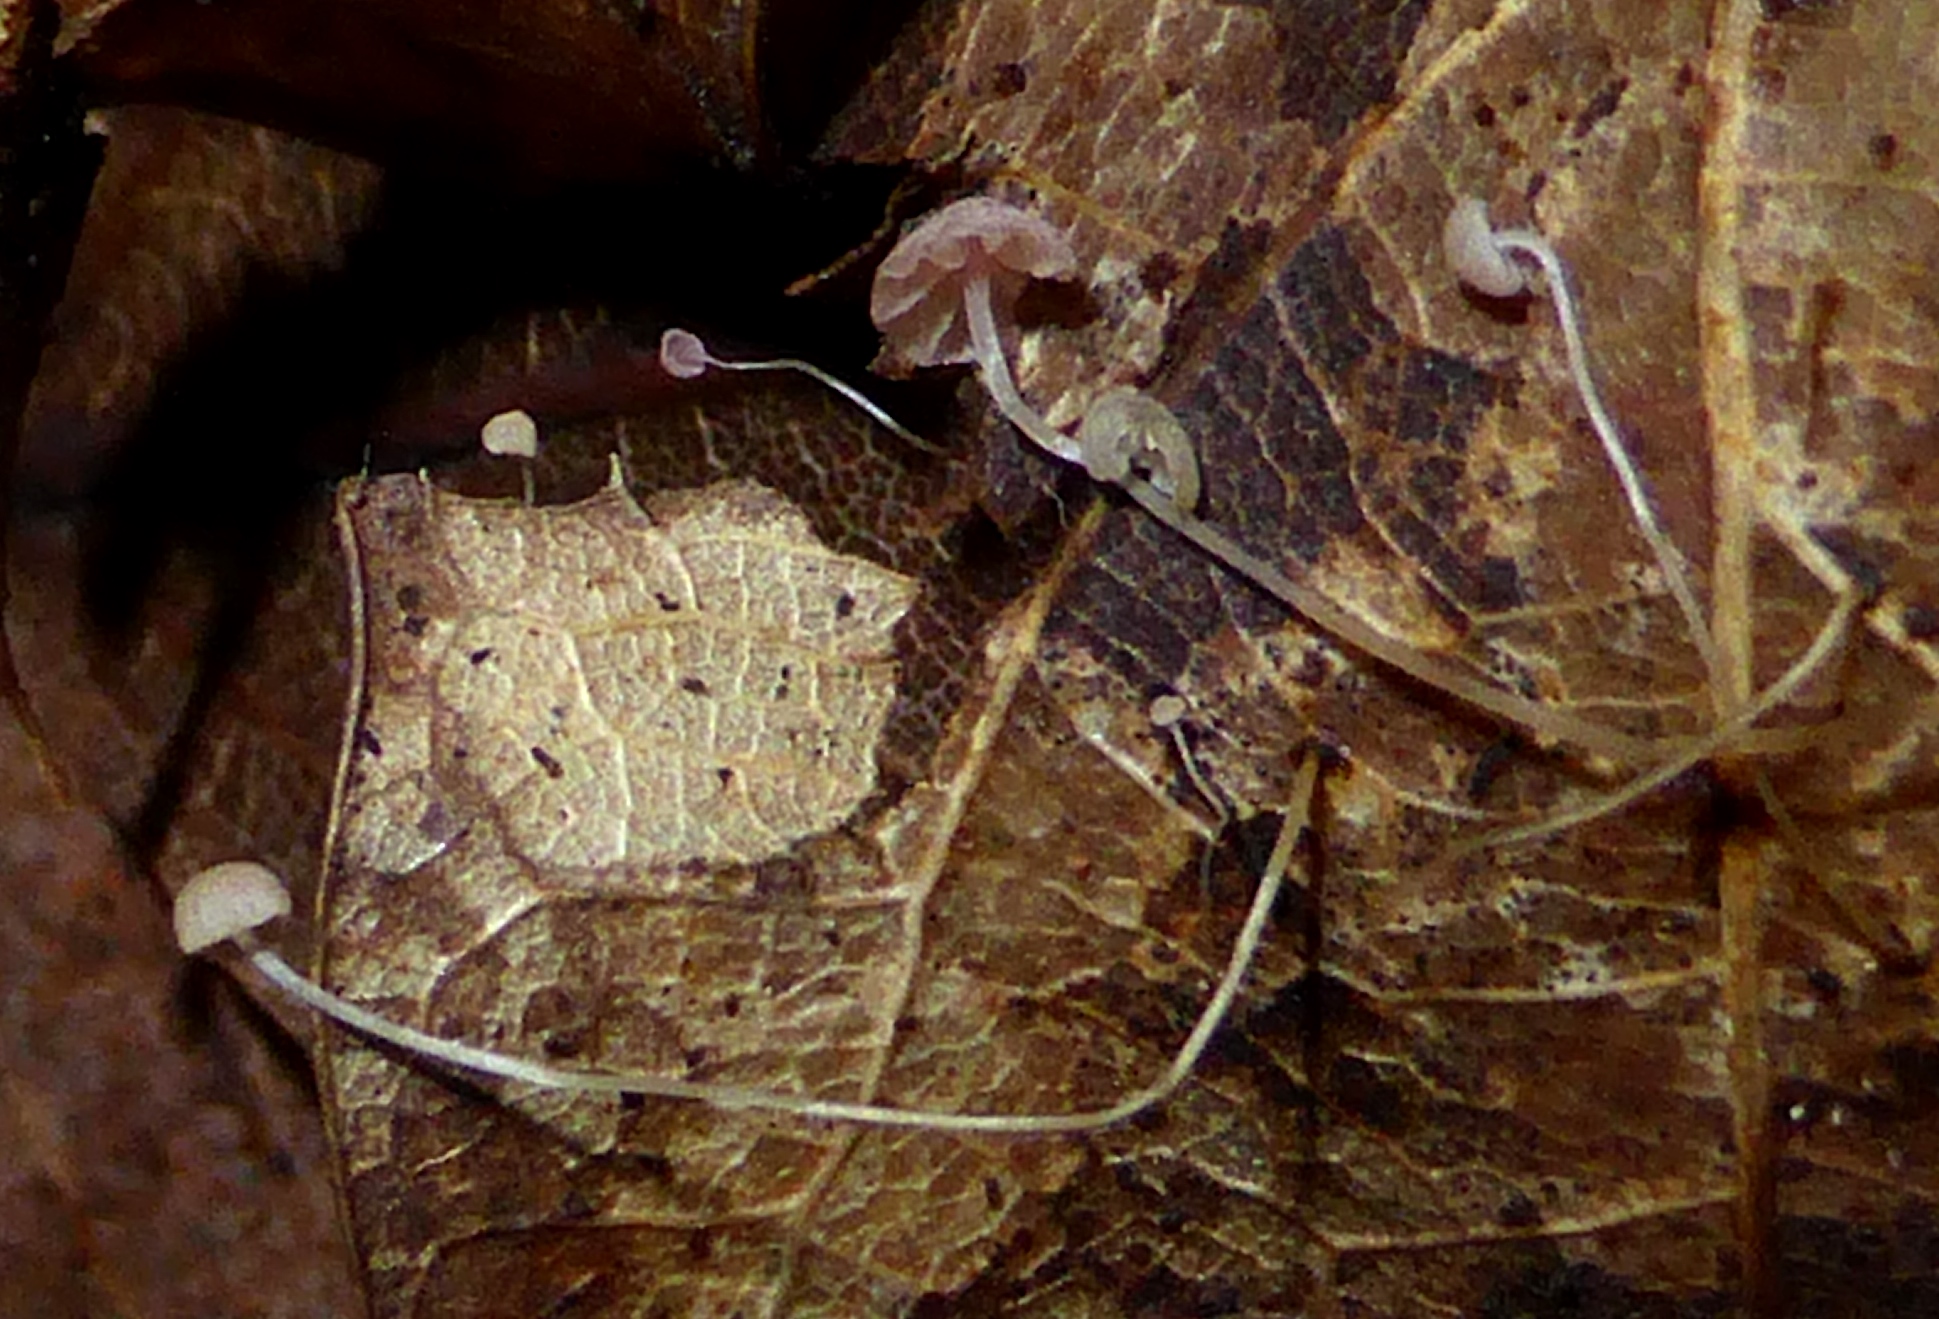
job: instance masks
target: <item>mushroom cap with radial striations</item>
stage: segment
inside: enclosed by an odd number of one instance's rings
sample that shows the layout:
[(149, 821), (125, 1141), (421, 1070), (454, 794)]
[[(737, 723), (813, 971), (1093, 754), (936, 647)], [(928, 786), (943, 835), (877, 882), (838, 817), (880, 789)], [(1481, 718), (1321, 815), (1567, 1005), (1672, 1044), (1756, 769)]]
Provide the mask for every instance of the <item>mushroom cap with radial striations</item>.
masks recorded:
[(212, 866), (195, 875), (174, 898), (173, 923), (179, 947), (186, 954), (194, 954), (290, 913), (291, 897), (281, 878), (259, 862), (233, 861)]
[(1076, 268), (1076, 256), (1067, 239), (1047, 222), (1016, 207), (985, 197), (970, 197), (931, 214), (902, 238), (876, 271), (870, 302), (871, 318), (893, 352), (915, 367), (974, 361), (964, 308), (964, 290), (974, 279), (988, 280), (993, 307), (1006, 314), (1029, 278), (1061, 278)]
[(1528, 283), (1526, 275), (1500, 247), (1484, 201), (1470, 197), (1457, 200), (1444, 223), (1442, 239), (1445, 258), (1461, 282), (1478, 292), (1491, 297), (1511, 297), (1522, 292)]

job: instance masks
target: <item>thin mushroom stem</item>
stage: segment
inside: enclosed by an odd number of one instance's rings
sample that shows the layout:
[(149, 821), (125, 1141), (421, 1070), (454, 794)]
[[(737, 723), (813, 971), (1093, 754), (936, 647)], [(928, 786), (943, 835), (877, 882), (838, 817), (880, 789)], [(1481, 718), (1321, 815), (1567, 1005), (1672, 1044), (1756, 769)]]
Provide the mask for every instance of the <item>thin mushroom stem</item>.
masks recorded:
[(1763, 716), (1785, 704), (1842, 646), (1861, 599), (1854, 593), (1840, 600), (1822, 625), (1812, 643), (1777, 681), (1710, 731), (1692, 740), (1662, 764), (1610, 793), (1580, 807), (1493, 832), (1459, 849), (1457, 855), (1464, 855), (1487, 848), (1535, 840), (1607, 816), (1667, 784), (1716, 754), (1749, 730)]
[(1117, 483), (1151, 516), (1254, 583), (1329, 634), (1402, 673), (1477, 708), (1532, 731), (1628, 763), (1659, 755), (1662, 746), (1650, 739), (1635, 738), (1545, 704), (1516, 695), (1442, 663), (1423, 652), (1370, 626), (1310, 586), (1297, 582), (1194, 514), (1182, 511), (1174, 501), (1143, 480), (1131, 475)]
[[(662, 341), (662, 363), (669, 363), (669, 345), (678, 345), (676, 350), (685, 361), (708, 368), (741, 372), (791, 372), (806, 376), (841, 396), (866, 414), (884, 428), (918, 449), (933, 454), (944, 453), (941, 448), (907, 428), (859, 390), (810, 362), (792, 358), (735, 361), (717, 358), (691, 331), (675, 328), (665, 332)], [(696, 370), (674, 370), (669, 366), (669, 373), (685, 378), (700, 373)]]
[[(1623, 762), (1651, 759), (1661, 747), (1513, 694), (1440, 663), (1416, 649), (1369, 626), (1315, 590), (1293, 580), (1180, 505), (1180, 501), (1133, 474), (1115, 480), (1146, 511), (1222, 563), (1253, 581), (1311, 622), (1355, 648), (1433, 688), (1532, 731)], [(964, 303), (972, 349), (988, 391), (1003, 415), (1046, 452), (1091, 471), (1093, 456), (1080, 441), (1054, 429), (1023, 399), (1009, 371), (995, 325), (987, 278), (975, 278), (966, 285)]]
[(1609, 463), (1620, 484), (1638, 528), (1653, 553), (1668, 588), (1684, 616), (1691, 638), (1710, 674), (1721, 673), (1721, 663), (1707, 617), (1684, 568), (1682, 553), (1663, 529), (1641, 475), (1601, 397), (1590, 370), (1581, 330), (1581, 315), (1559, 254), (1543, 236), (1531, 230), (1505, 230), (1492, 233), (1495, 248), (1503, 254), (1527, 256), (1541, 266), (1561, 329), (1569, 371)]
[(1060, 459), (1084, 466), (1084, 453), (1077, 440), (1055, 429), (1023, 399), (1011, 374), (996, 326), (988, 276), (971, 278), (964, 289), (964, 305), (972, 350), (987, 390), (1005, 417), (1041, 448)]
[(1241, 991), (1265, 931), (1300, 834), (1310, 823), (1310, 806), (1318, 771), (1318, 757), (1309, 753), (1296, 773), (1294, 793), (1274, 850), (1218, 984), (1187, 1037), (1158, 1080), (1105, 1109), (1059, 1114), (977, 1114), (822, 1100), (755, 1088), (685, 1081), (647, 1073), (615, 1073), (556, 1067), (453, 1041), (411, 1028), (350, 1002), (308, 980), (272, 950), (262, 947), (248, 934), (236, 936), (251, 965), (274, 985), (301, 1003), (359, 1033), (411, 1053), (469, 1071), (556, 1091), (644, 1095), (703, 1103), (722, 1110), (771, 1112), (818, 1120), (940, 1132), (1026, 1136), (1087, 1132), (1124, 1121), (1168, 1099), (1189, 1077)]

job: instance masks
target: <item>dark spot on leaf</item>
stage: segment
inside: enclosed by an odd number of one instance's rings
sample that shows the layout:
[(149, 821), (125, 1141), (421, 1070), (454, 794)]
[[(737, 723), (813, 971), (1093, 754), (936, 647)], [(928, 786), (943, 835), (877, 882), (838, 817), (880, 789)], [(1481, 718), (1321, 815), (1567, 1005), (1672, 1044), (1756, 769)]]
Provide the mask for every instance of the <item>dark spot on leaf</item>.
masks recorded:
[(562, 778), (565, 772), (563, 765), (541, 747), (535, 745), (530, 748), (531, 757), (544, 771), (549, 777), (556, 780)]
[(728, 788), (732, 785), (735, 775), (733, 769), (729, 767), (723, 766), (716, 768), (714, 772), (720, 785), (723, 790)]
[(421, 637), (427, 628), (429, 620), (423, 615), (409, 615), (403, 622), (403, 630), (412, 637)]
[(711, 695), (711, 691), (707, 683), (699, 678), (690, 676), (682, 678), (679, 685), (682, 691), (698, 696), (706, 697)]
[(1018, 95), (1028, 88), (1028, 72), (1023, 64), (1015, 62), (1006, 62), (997, 65), (993, 71), (991, 90), (995, 96), (1006, 97)]
[(441, 800), (434, 799), (427, 804), (416, 825), (418, 832), (425, 838), (440, 842), (447, 841), (457, 833), (457, 827)]
[(1916, 603), (1906, 606), (1901, 617), (1902, 624), (1909, 638), (1922, 641), (1929, 641), (1939, 637), (1939, 608), (1923, 603)]
[(407, 584), (397, 591), (397, 602), (400, 609), (408, 614), (417, 612), (423, 605), (423, 589), (415, 584)]
[(360, 726), (356, 735), (356, 742), (359, 748), (371, 756), (381, 758), (383, 754), (383, 747), (375, 731), (367, 726)]
[(1521, 744), (1517, 738), (1504, 737), (1488, 745), (1476, 759), (1468, 777), (1466, 789), (1469, 800), (1478, 804), (1484, 799), (1502, 771), (1508, 767)]
[(1157, 368), (1161, 373), (1179, 353), (1189, 351), (1200, 339), (1224, 340), (1229, 336), (1231, 313), (1228, 305), (1253, 279), (1270, 250), (1273, 228), (1268, 222), (1245, 225), (1229, 219), (1221, 233), (1218, 248), (1201, 266), (1193, 291), (1165, 329), (1165, 348)]
[(1497, 1209), (1496, 1219), (1503, 1227), (1519, 1229), (1534, 1228), (1542, 1222), (1542, 1213), (1535, 1201), (1522, 1192), (1516, 1191)]
[(1140, 282), (1146, 290), (1155, 294), (1161, 293), (1172, 285), (1182, 272), (1178, 258), (1168, 251), (1161, 251), (1148, 258), (1141, 266), (1139, 272)]
[(840, 619), (847, 619), (853, 615), (857, 603), (853, 595), (845, 591), (838, 596), (835, 608), (835, 616)]
[(1575, 120), (1571, 135), (1578, 139), (1585, 137), (1598, 123), (1614, 114), (1621, 102), (1629, 86), (1628, 78), (1620, 78), (1596, 93)]
[(1882, 172), (1889, 172), (1898, 164), (1900, 153), (1899, 139), (1893, 133), (1879, 133), (1868, 139), (1867, 150), (1873, 167)]
[(548, 1034), (543, 1041), (542, 1048), (547, 1055), (558, 1058), (574, 1058), (582, 1055), (586, 1045), (586, 1033), (579, 1029), (565, 1029)]
[(474, 666), (480, 665), (492, 657), (495, 652), (492, 648), (488, 647), (471, 652), (468, 658), (470, 663)]
[(682, 608), (679, 601), (663, 591), (655, 591), (655, 598), (660, 608), (666, 612), (677, 612)]
[(1763, 17), (1768, 21), (1822, 27), (1841, 27), (1849, 24), (1852, 0), (1762, 0)]

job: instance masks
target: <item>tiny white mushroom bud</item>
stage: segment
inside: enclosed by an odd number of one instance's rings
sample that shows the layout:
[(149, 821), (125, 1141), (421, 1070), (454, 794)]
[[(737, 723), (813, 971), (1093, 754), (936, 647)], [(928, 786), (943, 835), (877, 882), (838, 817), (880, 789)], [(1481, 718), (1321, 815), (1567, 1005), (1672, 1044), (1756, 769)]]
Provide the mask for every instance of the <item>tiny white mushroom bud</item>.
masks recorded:
[(256, 862), (232, 861), (212, 866), (193, 877), (175, 898), (172, 920), (179, 947), (186, 954), (195, 954), (290, 913), (291, 901), (287, 888), (275, 873)]
[(481, 442), (484, 449), (491, 454), (529, 459), (535, 458), (538, 450), (538, 431), (536, 423), (530, 415), (522, 410), (510, 410), (494, 416), (484, 423), (481, 432)]
[(1155, 698), (1151, 703), (1149, 709), (1149, 719), (1155, 727), (1166, 730), (1172, 729), (1182, 721), (1188, 712), (1188, 705), (1183, 698), (1175, 694), (1168, 694)]
[(1471, 197), (1459, 200), (1448, 214), (1443, 230), (1443, 246), (1447, 261), (1461, 281), (1478, 292), (1492, 297), (1509, 297), (1524, 291), (1527, 283), (1526, 273), (1511, 260), (1499, 241), (1489, 219), (1485, 202)]

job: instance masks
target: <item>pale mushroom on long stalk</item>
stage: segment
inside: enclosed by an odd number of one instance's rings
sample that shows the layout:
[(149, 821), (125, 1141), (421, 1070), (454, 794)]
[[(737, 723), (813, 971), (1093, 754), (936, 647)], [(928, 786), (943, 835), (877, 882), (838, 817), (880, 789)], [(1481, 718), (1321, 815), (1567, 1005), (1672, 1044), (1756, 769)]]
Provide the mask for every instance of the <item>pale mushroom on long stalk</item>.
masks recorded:
[(736, 372), (790, 372), (806, 376), (841, 396), (895, 435), (924, 452), (939, 453), (939, 448), (903, 425), (884, 409), (854, 387), (807, 361), (794, 358), (750, 360), (730, 360), (717, 357), (695, 333), (680, 327), (672, 327), (663, 332), (659, 355), (660, 365), (667, 374), (682, 380), (696, 379), (712, 369)]
[[(1196, 515), (1178, 495), (1199, 489), (1195, 463), (1188, 474), (1178, 450), (1190, 442), (1176, 419), (1154, 425), (1163, 405), (1145, 395), (1132, 407), (1121, 389), (1105, 396), (1075, 437), (1059, 432), (1023, 399), (1010, 372), (1000, 337), (997, 316), (1009, 319), (1028, 279), (1062, 277), (1075, 269), (1075, 255), (1067, 239), (1038, 217), (990, 198), (974, 197), (949, 204), (907, 233), (878, 268), (871, 296), (871, 316), (894, 355), (916, 366), (974, 362), (998, 410), (1041, 449), (1123, 489), (1148, 513), (1333, 636), (1433, 688), (1550, 738), (1625, 762), (1657, 759), (1662, 746), (1513, 693), (1382, 632)], [(1138, 464), (1150, 470), (1150, 480), (1130, 469)]]
[(1528, 273), (1514, 258), (1530, 259), (1543, 271), (1562, 334), (1569, 373), (1612, 470), (1622, 488), (1638, 528), (1656, 558), (1666, 586), (1683, 613), (1693, 642), (1711, 674), (1719, 674), (1721, 664), (1706, 616), (1685, 571), (1681, 553), (1663, 529), (1642, 476), (1595, 384), (1582, 334), (1581, 315), (1559, 252), (1539, 233), (1530, 229), (1496, 230), (1490, 221), (1484, 201), (1463, 197), (1450, 210), (1443, 227), (1443, 250), (1450, 266), (1463, 283), (1488, 297), (1515, 297), (1526, 289)]
[(909, 365), (930, 366), (975, 362), (989, 394), (1007, 419), (1044, 450), (1067, 461), (1083, 464), (1077, 441), (1054, 428), (1024, 400), (1010, 371), (997, 326), (998, 310), (1009, 320), (1022, 289), (1030, 279), (1059, 279), (1075, 270), (1076, 255), (1065, 237), (1038, 216), (988, 198), (971, 196), (935, 212), (906, 234), (877, 269), (869, 302), (872, 321)]
[(1320, 763), (1316, 753), (1303, 756), (1278, 840), (1216, 987), (1187, 1036), (1157, 1079), (1106, 1108), (1062, 1113), (969, 1113), (828, 1100), (748, 1087), (688, 1081), (662, 1075), (564, 1068), (434, 1036), (364, 1008), (311, 981), (256, 937), (256, 929), (291, 912), (290, 896), (279, 875), (251, 860), (224, 862), (196, 874), (176, 895), (173, 916), (178, 945), (185, 954), (204, 954), (224, 943), (235, 943), (258, 973), (296, 1001), (358, 1033), (432, 1062), (546, 1089), (579, 1093), (632, 1094), (699, 1102), (721, 1110), (772, 1112), (810, 1119), (929, 1131), (1024, 1136), (1087, 1132), (1118, 1124), (1165, 1101), (1184, 1084), (1239, 996), (1309, 816)]

